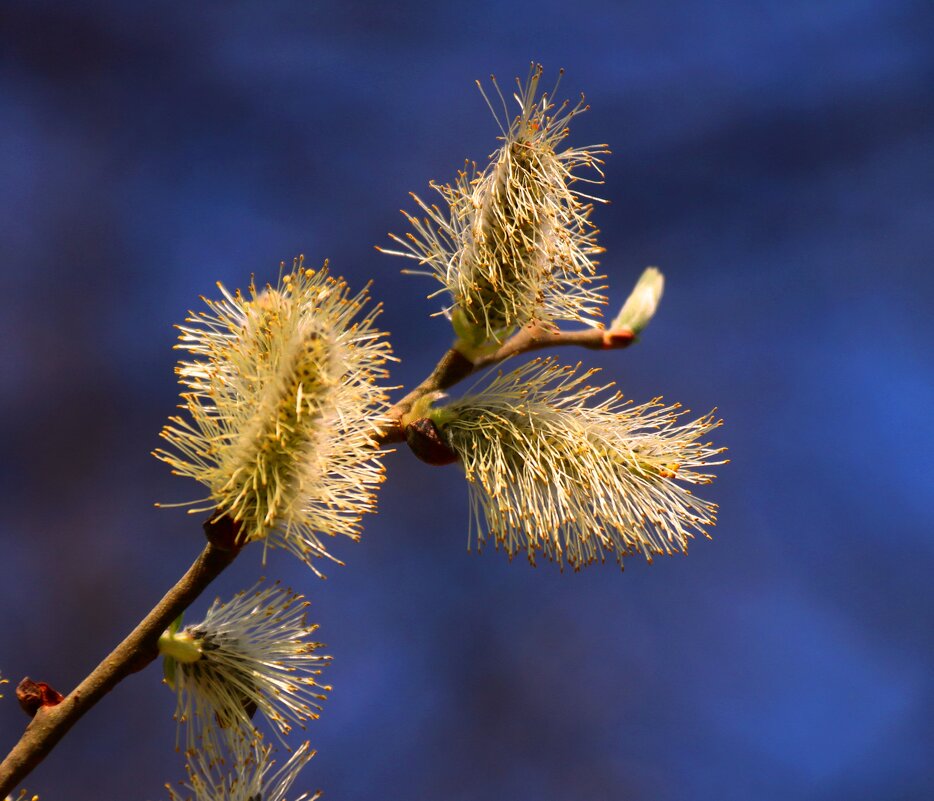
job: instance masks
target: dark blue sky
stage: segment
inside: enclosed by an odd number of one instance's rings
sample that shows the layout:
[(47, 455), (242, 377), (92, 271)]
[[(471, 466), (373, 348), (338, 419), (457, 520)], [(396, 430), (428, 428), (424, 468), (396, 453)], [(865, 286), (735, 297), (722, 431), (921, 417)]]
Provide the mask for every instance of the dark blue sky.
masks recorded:
[[(433, 470), (401, 451), (387, 459), (389, 478), (361, 543), (334, 546), (346, 563), (322, 582), (284, 556), (246, 552), (203, 602), (250, 585), (262, 571), (306, 593), (334, 661), (327, 674), (335, 690), (308, 736), (319, 751), (301, 785), (335, 799), (725, 801), (903, 801), (934, 797), (932, 646), (934, 410), (934, 9), (929, 2), (471, 2), (66, 3), (7, 0), (0, 7), (0, 261), (7, 300), (0, 311), (4, 359), (0, 379), (0, 672), (16, 680), (26, 674), (67, 690), (85, 674), (185, 568), (202, 545), (198, 522), (152, 503), (191, 498), (196, 490), (148, 456), (176, 399), (172, 326), (221, 280), (230, 287), (276, 278), (279, 262), (302, 252), (359, 286), (371, 278), (400, 362), (392, 378), (406, 386), (422, 378), (449, 340), (428, 280), (399, 275), (403, 264), (372, 249), (406, 227), (398, 210), (431, 179), (450, 180), (465, 158), (482, 159), (495, 147), (496, 126), (472, 81), (494, 71), (505, 85), (537, 59), (550, 74), (565, 66), (565, 97), (584, 90), (594, 109), (573, 123), (571, 143), (610, 143), (599, 223), (614, 312), (643, 267), (658, 264), (669, 279), (660, 312), (636, 348), (604, 355), (562, 353), (598, 365), (636, 402), (662, 394), (699, 412), (718, 406), (732, 462), (708, 493), (721, 504), (721, 524), (685, 558), (592, 567), (578, 574), (466, 551), (466, 489), (456, 467)], [(26, 784), (44, 800), (161, 799), (163, 783), (183, 776), (174, 744), (173, 700), (155, 667), (129, 680), (79, 724)], [(0, 703), (0, 750), (6, 751), (26, 722), (9, 693)]]

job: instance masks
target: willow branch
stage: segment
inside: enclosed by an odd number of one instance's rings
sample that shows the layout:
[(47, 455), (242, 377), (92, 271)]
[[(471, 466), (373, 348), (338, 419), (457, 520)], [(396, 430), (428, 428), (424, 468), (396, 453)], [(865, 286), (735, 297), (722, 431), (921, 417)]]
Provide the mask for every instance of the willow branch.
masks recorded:
[(518, 332), (505, 342), (501, 348), (490, 355), (474, 361), (474, 370), (478, 370), (500, 362), (513, 356), (550, 347), (575, 346), (595, 350), (621, 349), (630, 346), (635, 340), (635, 334), (628, 328), (608, 330), (592, 328), (576, 331), (566, 331), (548, 330), (535, 326), (528, 326)]
[(490, 354), (472, 360), (454, 348), (449, 349), (440, 360), (430, 375), (389, 409), (388, 415), (392, 422), (383, 431), (378, 441), (382, 444), (405, 441), (405, 434), (402, 419), (419, 399), (432, 392), (444, 391), (479, 370), (496, 364), (510, 357), (547, 348), (567, 346), (576, 346), (596, 350), (621, 349), (634, 343), (637, 337), (628, 327), (609, 330), (592, 328), (576, 331), (556, 331), (532, 325), (522, 329), (512, 336), (497, 350)]
[(123, 679), (152, 662), (158, 655), (157, 639), (174, 619), (178, 617), (235, 558), (238, 549), (225, 549), (209, 543), (185, 574), (139, 624), (80, 684), (57, 705), (40, 707), (20, 739), (0, 765), (0, 798), (5, 798), (46, 756), (79, 719)]
[[(0, 765), (0, 798), (11, 792), (45, 757), (79, 719), (125, 677), (149, 664), (158, 654), (157, 640), (162, 633), (236, 557), (237, 549), (228, 549), (209, 543), (188, 571), (157, 605), (93, 672), (57, 705), (40, 707), (18, 742)], [(626, 348), (635, 341), (635, 334), (628, 328), (607, 330), (594, 328), (577, 331), (556, 331), (529, 325), (512, 336), (497, 350), (490, 354), (471, 359), (455, 348), (449, 349), (441, 358), (429, 376), (391, 407), (388, 414), (391, 421), (379, 437), (381, 445), (405, 440), (402, 420), (416, 402), (427, 394), (446, 390), (481, 369), (497, 364), (510, 357), (546, 348), (572, 346), (601, 350)]]

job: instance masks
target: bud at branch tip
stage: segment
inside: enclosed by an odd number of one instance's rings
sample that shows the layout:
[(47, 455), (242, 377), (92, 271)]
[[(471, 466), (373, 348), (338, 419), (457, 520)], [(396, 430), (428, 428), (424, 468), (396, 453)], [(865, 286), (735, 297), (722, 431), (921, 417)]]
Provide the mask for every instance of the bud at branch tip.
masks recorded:
[(643, 272), (619, 313), (613, 321), (610, 330), (628, 329), (637, 336), (650, 322), (656, 311), (664, 290), (664, 276), (656, 267), (649, 267)]

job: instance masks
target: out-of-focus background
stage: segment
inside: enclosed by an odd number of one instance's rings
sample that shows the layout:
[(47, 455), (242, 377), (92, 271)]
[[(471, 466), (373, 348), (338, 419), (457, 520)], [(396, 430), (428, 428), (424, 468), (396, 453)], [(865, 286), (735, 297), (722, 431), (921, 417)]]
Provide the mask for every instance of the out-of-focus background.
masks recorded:
[[(0, 7), (0, 267), (3, 281), (0, 458), (0, 671), (15, 682), (26, 674), (68, 691), (184, 570), (203, 543), (198, 521), (152, 503), (191, 499), (199, 490), (148, 455), (176, 401), (172, 327), (220, 280), (230, 287), (276, 279), (279, 262), (303, 253), (360, 287), (371, 277), (400, 361), (392, 379), (407, 386), (423, 377), (450, 338), (429, 279), (399, 275), (404, 263), (373, 250), (407, 227), (398, 211), (432, 179), (450, 180), (465, 158), (482, 160), (496, 145), (497, 128), (473, 81), (495, 72), (505, 87), (541, 60), (549, 80), (564, 66), (563, 97), (585, 91), (594, 110), (574, 121), (570, 143), (610, 143), (599, 223), (614, 312), (645, 265), (660, 265), (669, 280), (660, 312), (636, 348), (604, 355), (562, 352), (598, 365), (637, 402), (662, 394), (699, 412), (718, 406), (732, 462), (707, 494), (721, 504), (721, 524), (685, 558), (590, 567), (579, 574), (508, 560), (497, 550), (466, 554), (467, 489), (456, 467), (430, 469), (403, 451), (388, 458), (388, 479), (361, 543), (334, 543), (346, 564), (321, 581), (286, 556), (247, 551), (194, 612), (267, 574), (306, 593), (334, 661), (326, 676), (334, 691), (307, 735), (319, 752), (298, 784), (334, 799), (757, 801), (932, 799), (934, 500), (934, 8), (927, 0), (860, 2), (472, 2), (80, 3), (7, 0)], [(157, 799), (184, 773), (174, 747), (173, 700), (155, 666), (127, 681), (76, 727), (26, 784), (44, 800)], [(0, 704), (0, 751), (7, 752), (26, 722), (9, 690)]]

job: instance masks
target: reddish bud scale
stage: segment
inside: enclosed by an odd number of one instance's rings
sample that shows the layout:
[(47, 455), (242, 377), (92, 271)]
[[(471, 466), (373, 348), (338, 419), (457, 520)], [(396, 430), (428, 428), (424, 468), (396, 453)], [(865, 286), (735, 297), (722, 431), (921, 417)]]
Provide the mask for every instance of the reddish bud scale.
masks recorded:
[(636, 338), (634, 332), (627, 328), (622, 328), (618, 329), (614, 329), (604, 332), (603, 339), (603, 347), (606, 349), (613, 349), (626, 347), (634, 342)]
[(36, 682), (26, 677), (17, 686), (16, 693), (20, 706), (27, 715), (33, 718), (41, 707), (59, 705), (65, 697), (45, 682)]
[(216, 547), (228, 551), (238, 551), (243, 544), (240, 538), (241, 528), (241, 523), (234, 520), (230, 516), (214, 514), (203, 523), (203, 528), (209, 542)]
[(432, 465), (439, 466), (450, 464), (458, 460), (459, 456), (448, 444), (432, 420), (428, 418), (422, 418), (407, 425), (405, 429), (406, 440), (413, 453), (422, 461)]

